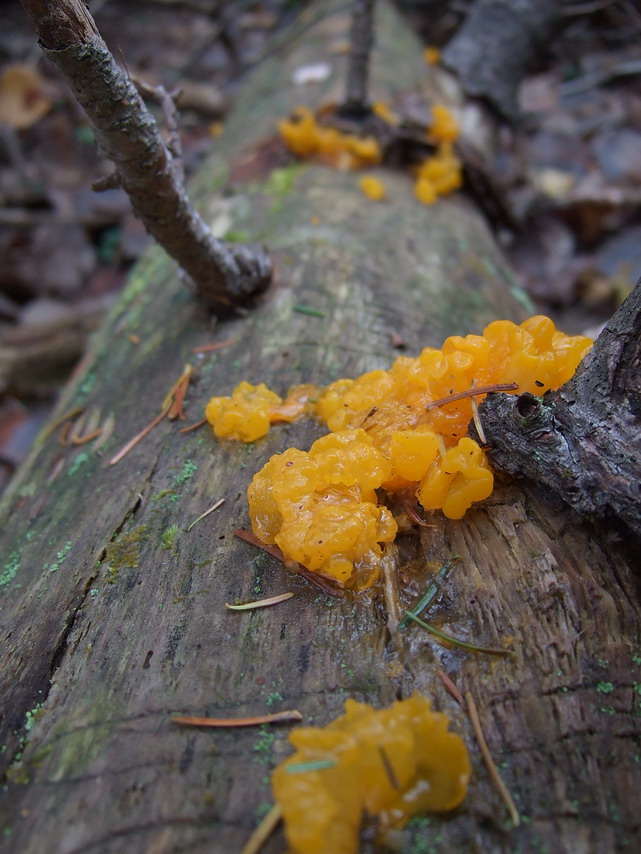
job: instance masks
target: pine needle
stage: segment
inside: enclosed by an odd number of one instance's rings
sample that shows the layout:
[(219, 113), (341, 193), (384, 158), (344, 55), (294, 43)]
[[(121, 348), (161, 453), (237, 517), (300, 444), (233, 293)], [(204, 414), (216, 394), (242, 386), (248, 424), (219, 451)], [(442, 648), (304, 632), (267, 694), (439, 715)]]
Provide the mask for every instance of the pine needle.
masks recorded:
[(47, 426), (39, 436), (35, 443), (36, 445), (40, 445), (61, 425), (83, 412), (83, 407), (76, 407), (59, 416), (47, 425)]
[(302, 714), (297, 710), (287, 710), (260, 716), (240, 718), (218, 718), (183, 716), (175, 716), (171, 718), (171, 722), (177, 725), (222, 728), (253, 726), (268, 724), (299, 722), (303, 720)]
[[(480, 441), (482, 445), (487, 445), (487, 441), (484, 432), (480, 418), (477, 399), (476, 396), (471, 396), (472, 418)], [(473, 380), (473, 386), (476, 386), (476, 380)]]
[(282, 818), (282, 811), (280, 806), (276, 803), (270, 810), (262, 820), (250, 837), (248, 841), (242, 849), (241, 854), (257, 854), (274, 831)]
[(465, 705), (463, 696), (462, 695), (458, 688), (446, 672), (439, 668), (437, 672), (438, 677), (440, 678), (446, 690), (461, 706)]
[(204, 418), (199, 421), (193, 424), (186, 427), (180, 429), (179, 433), (187, 433), (198, 429), (206, 423), (208, 419)]
[(436, 579), (430, 583), (424, 595), (417, 604), (400, 623), (398, 628), (402, 630), (408, 628), (412, 620), (409, 614), (420, 615), (432, 602), (438, 593), (441, 586), (447, 578), (455, 563), (462, 559), (457, 555), (452, 557), (442, 565), (437, 574)]
[[(308, 570), (300, 564), (294, 564), (296, 573), (302, 576), (329, 595), (335, 598), (341, 598), (345, 596), (345, 591), (328, 579), (320, 574)], [(285, 565), (285, 557), (280, 549), (274, 545), (265, 544), (251, 533), (242, 529), (235, 529), (233, 532), (235, 536), (247, 543), (265, 551)]]
[(271, 597), (242, 604), (232, 604), (226, 603), (226, 608), (236, 611), (252, 610), (270, 606), (286, 601), (294, 596), (294, 592), (287, 592)]
[(488, 773), (493, 784), (499, 793), (509, 812), (514, 827), (520, 826), (520, 816), (517, 808), (494, 763), (482, 729), (476, 705), (473, 697), (471, 693), (467, 690), (465, 697), (468, 712)]
[(149, 424), (128, 442), (114, 455), (109, 462), (110, 465), (115, 465), (131, 451), (141, 440), (147, 436), (149, 432), (161, 422), (167, 414), (172, 406), (172, 401), (165, 405), (159, 415)]
[(239, 339), (229, 339), (224, 341), (216, 343), (195, 348), (192, 349), (192, 353), (196, 354), (213, 352), (236, 343)]
[(186, 532), (190, 532), (195, 525), (200, 521), (205, 518), (210, 514), (220, 507), (224, 502), (226, 498), (221, 498), (213, 505), (207, 510), (195, 519), (185, 530)]
[(478, 395), (504, 391), (516, 390), (519, 387), (517, 383), (504, 383), (502, 384), (497, 384), (480, 387), (473, 387), (467, 390), (452, 394), (440, 399), (428, 403), (425, 407), (426, 411), (469, 397), (473, 397)]
[(295, 763), (286, 764), (284, 767), (285, 772), (289, 774), (294, 774), (305, 773), (311, 771), (324, 770), (337, 765), (337, 760), (326, 758), (328, 759), (317, 759)]
[(513, 656), (515, 652), (508, 650), (486, 647), (471, 643), (455, 637), (444, 632), (419, 618), (416, 614), (410, 611), (406, 611), (406, 616), (426, 630), (440, 639), (454, 645), (477, 653), (481, 653), (498, 656)]

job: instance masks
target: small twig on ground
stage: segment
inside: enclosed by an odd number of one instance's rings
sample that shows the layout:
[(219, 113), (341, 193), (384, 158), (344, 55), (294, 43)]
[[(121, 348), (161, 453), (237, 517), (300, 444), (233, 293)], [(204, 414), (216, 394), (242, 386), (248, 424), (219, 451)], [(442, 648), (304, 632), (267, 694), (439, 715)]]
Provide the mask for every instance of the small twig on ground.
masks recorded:
[(232, 247), (214, 238), (206, 224), (190, 202), (178, 175), (174, 158), (162, 139), (155, 122), (127, 73), (120, 68), (101, 37), (89, 11), (81, 0), (59, 0), (55, 4), (38, 0), (22, 0), (22, 4), (34, 22), (42, 50), (65, 76), (76, 98), (90, 120), (100, 147), (115, 164), (119, 184), (128, 194), (134, 211), (152, 235), (192, 279), (199, 294), (216, 308), (231, 307), (266, 287), (271, 277), (271, 262), (261, 247), (237, 244)]

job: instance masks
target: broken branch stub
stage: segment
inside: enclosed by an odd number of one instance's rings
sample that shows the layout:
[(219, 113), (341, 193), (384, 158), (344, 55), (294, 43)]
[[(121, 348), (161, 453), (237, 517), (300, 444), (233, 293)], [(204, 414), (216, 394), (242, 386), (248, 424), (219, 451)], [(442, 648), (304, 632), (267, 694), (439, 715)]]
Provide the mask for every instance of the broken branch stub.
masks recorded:
[(229, 246), (213, 236), (202, 218), (192, 205), (180, 180), (171, 154), (161, 137), (157, 126), (130, 78), (117, 64), (100, 35), (84, 4), (75, 0), (62, 0), (54, 5), (40, 0), (23, 0), (23, 5), (35, 24), (42, 50), (64, 75), (74, 94), (90, 120), (100, 147), (115, 164), (118, 181), (128, 194), (135, 214), (143, 221), (147, 230), (192, 279), (199, 294), (219, 310), (238, 304), (267, 286), (271, 277), (271, 262), (261, 247), (250, 245)]
[(608, 323), (571, 380), (557, 391), (547, 392), (541, 399), (530, 394), (515, 395), (490, 394), (480, 406), (480, 414), (493, 465), (514, 475), (522, 475), (544, 484), (555, 492), (583, 516), (603, 518), (615, 516), (627, 524), (632, 531), (641, 537), (641, 486), (638, 479), (641, 466), (641, 279), (631, 294)]

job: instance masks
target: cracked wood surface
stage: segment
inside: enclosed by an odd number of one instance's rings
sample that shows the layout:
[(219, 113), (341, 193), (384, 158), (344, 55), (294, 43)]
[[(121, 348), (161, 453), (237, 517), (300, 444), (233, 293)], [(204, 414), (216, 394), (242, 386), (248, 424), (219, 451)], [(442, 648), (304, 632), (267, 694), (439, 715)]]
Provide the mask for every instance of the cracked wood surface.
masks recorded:
[[(269, 771), (287, 752), (287, 728), (199, 731), (171, 726), (171, 713), (242, 717), (296, 706), (310, 723), (323, 724), (340, 712), (347, 696), (381, 705), (419, 689), (448, 714), (471, 748), (474, 772), (469, 798), (455, 815), (410, 827), (403, 851), (583, 852), (634, 849), (639, 832), (641, 658), (638, 579), (632, 549), (606, 530), (587, 525), (547, 494), (504, 480), (489, 500), (458, 523), (436, 519), (437, 528), (404, 540), (400, 549), (420, 566), (461, 554), (436, 614), (446, 631), (492, 646), (511, 645), (517, 659), (496, 660), (443, 648), (417, 630), (389, 633), (383, 598), (331, 600), (230, 534), (248, 524), (245, 491), (251, 477), (270, 455), (292, 445), (304, 448), (323, 431), (311, 421), (276, 428), (252, 446), (216, 442), (208, 430), (184, 434), (165, 420), (118, 465), (107, 464), (114, 453), (158, 413), (165, 395), (188, 361), (198, 366), (198, 382), (189, 390), (188, 422), (197, 421), (208, 396), (229, 392), (241, 379), (266, 382), (280, 392), (296, 381), (320, 382), (390, 364), (392, 334), (401, 334), (412, 354), (450, 334), (478, 331), (495, 317), (524, 317), (523, 299), (482, 221), (462, 196), (426, 208), (414, 203), (408, 176), (386, 174), (390, 201), (368, 205), (357, 191), (357, 176), (305, 165), (274, 170), (273, 121), (301, 98), (288, 81), (301, 63), (336, 57), (331, 49), (349, 29), (347, 14), (325, 14), (325, 3), (310, 13), (320, 17), (249, 82), (216, 152), (198, 180), (201, 209), (218, 233), (237, 231), (270, 243), (277, 280), (253, 312), (214, 327), (157, 249), (146, 255), (59, 405), (59, 414), (79, 405), (116, 417), (114, 434), (103, 447), (62, 448), (55, 432), (36, 447), (2, 502), (0, 592), (2, 762), (8, 778), (0, 800), (4, 852), (212, 852), (239, 851), (270, 800)], [(420, 85), (424, 72), (414, 40), (382, 6), (374, 71), (374, 97)], [(525, 820), (510, 830), (505, 809), (490, 786), (467, 719), (436, 678), (440, 666), (476, 698), (490, 748)], [(287, 591), (295, 598), (259, 612), (229, 613), (223, 604)], [(222, 496), (226, 503), (187, 533), (184, 528)], [(233, 345), (196, 357), (192, 347), (232, 339)], [(336, 73), (319, 92), (319, 100), (342, 90)], [(264, 851), (283, 851), (283, 837), (278, 833)], [(319, 318), (296, 312), (301, 303), (324, 314)]]

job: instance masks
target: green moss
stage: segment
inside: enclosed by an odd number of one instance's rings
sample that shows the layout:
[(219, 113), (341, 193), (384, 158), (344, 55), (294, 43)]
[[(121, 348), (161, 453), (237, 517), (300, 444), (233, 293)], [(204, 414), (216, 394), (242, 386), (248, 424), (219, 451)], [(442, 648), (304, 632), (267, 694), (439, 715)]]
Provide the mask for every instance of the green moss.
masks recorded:
[(176, 545), (176, 539), (180, 529), (178, 525), (171, 525), (162, 533), (161, 540), (161, 548), (165, 550), (170, 551), (174, 549)]
[(262, 728), (259, 735), (252, 748), (257, 755), (257, 760), (262, 764), (270, 764), (275, 737), (275, 735), (265, 724)]
[(76, 474), (79, 469), (89, 461), (90, 457), (89, 453), (85, 452), (81, 452), (76, 456), (71, 465), (69, 469), (69, 475), (72, 476)]
[(20, 568), (21, 562), (20, 552), (16, 550), (11, 553), (0, 574), (0, 587), (3, 587), (9, 584), (15, 577)]
[(37, 487), (35, 482), (31, 482), (20, 487), (17, 493), (19, 498), (29, 498), (33, 497), (36, 493)]
[(612, 707), (600, 707), (600, 712), (610, 715), (614, 715), (616, 714), (616, 710)]
[(163, 489), (153, 495), (151, 499), (154, 503), (161, 501), (162, 499), (170, 497), (175, 495), (174, 489)]
[(229, 230), (224, 236), (224, 240), (229, 242), (242, 243), (247, 243), (250, 239), (250, 234), (247, 230)]
[(19, 785), (25, 785), (29, 784), (30, 780), (27, 765), (21, 762), (15, 762), (6, 770), (6, 777), (9, 782)]
[(37, 720), (41, 717), (44, 712), (42, 708), (42, 704), (37, 704), (33, 709), (26, 712), (25, 719), (24, 728), (26, 732), (30, 731)]
[(599, 682), (597, 686), (597, 691), (602, 694), (609, 694), (614, 691), (614, 687), (613, 683), (609, 682)]
[(283, 197), (290, 194), (294, 188), (297, 179), (303, 168), (301, 164), (297, 163), (293, 163), (285, 167), (274, 169), (264, 183), (262, 189), (265, 194)]
[(139, 567), (141, 543), (145, 541), (147, 537), (145, 525), (141, 525), (111, 543), (107, 546), (105, 560), (107, 567), (107, 581), (111, 584), (116, 583), (120, 570), (124, 568), (133, 569)]
[(73, 546), (73, 542), (68, 541), (56, 555), (56, 560), (50, 564), (45, 564), (42, 571), (56, 572), (64, 562)]
[(271, 692), (268, 697), (266, 701), (266, 706), (270, 707), (274, 705), (283, 701), (283, 695), (279, 692)]
[(198, 468), (197, 464), (191, 460), (187, 460), (184, 464), (181, 473), (175, 477), (174, 481), (178, 485), (184, 485), (194, 475)]

